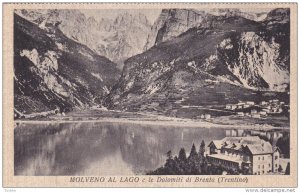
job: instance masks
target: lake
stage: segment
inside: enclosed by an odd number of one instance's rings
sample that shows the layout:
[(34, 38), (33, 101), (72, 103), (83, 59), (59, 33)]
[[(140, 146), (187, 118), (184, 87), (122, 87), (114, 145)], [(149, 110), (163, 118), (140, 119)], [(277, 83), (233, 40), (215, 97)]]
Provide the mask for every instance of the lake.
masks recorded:
[(170, 149), (174, 155), (177, 155), (181, 147), (185, 148), (188, 155), (192, 145), (194, 143), (198, 152), (202, 139), (205, 141), (206, 147), (211, 140), (222, 139), (226, 134), (225, 129), (213, 127), (211, 128), (198, 128), (169, 126), (145, 125), (130, 123), (79, 122), (67, 123), (23, 123), (18, 125), (14, 130), (14, 167), (14, 171), (15, 175), (41, 176), (48, 175), (95, 175), (99, 176), (106, 175), (142, 175), (163, 165), (166, 159), (166, 154)]

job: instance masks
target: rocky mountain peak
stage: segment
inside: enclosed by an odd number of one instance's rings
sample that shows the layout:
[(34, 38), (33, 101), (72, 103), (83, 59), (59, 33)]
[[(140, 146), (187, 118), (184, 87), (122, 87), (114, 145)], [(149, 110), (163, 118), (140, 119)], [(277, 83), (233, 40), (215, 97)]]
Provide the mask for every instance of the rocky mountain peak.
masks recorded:
[(154, 24), (151, 29), (151, 32), (148, 37), (146, 46), (145, 47), (145, 51), (154, 45), (159, 43), (173, 38), (179, 35), (189, 29), (193, 27), (199, 26), (202, 22), (207, 16), (204, 11), (200, 11), (191, 9), (163, 9), (160, 15)]
[(208, 12), (214, 15), (223, 15), (228, 17), (235, 16), (239, 14), (241, 14), (241, 13), (240, 9), (234, 8), (227, 8), (223, 9), (217, 8), (213, 8), (215, 9), (212, 9)]
[(206, 11), (209, 13), (213, 15), (218, 16), (232, 17), (239, 16), (250, 20), (257, 21), (261, 21), (265, 19), (267, 15), (267, 13), (265, 12), (244, 12), (239, 9), (235, 8), (229, 8), (231, 9), (225, 8), (227, 9), (213, 9)]
[(260, 13), (248, 12), (243, 12), (239, 9), (221, 9), (216, 9), (201, 10), (191, 9), (163, 9), (160, 15), (152, 27), (149, 35), (147, 39), (147, 43), (144, 50), (146, 50), (157, 44), (171, 39), (185, 32), (189, 29), (196, 27), (204, 27), (202, 28), (215, 27), (216, 25), (220, 25), (223, 20), (229, 18), (238, 18), (247, 19), (253, 21), (261, 21), (265, 19), (268, 14), (264, 12)]
[(98, 22), (94, 17), (87, 17), (79, 10), (75, 10), (16, 10), (15, 12), (19, 15), (28, 20), (39, 25), (42, 29), (47, 30), (52, 27), (58, 27), (67, 37), (87, 46), (100, 55), (102, 55), (119, 64), (119, 67), (122, 68), (124, 60), (143, 51), (147, 36), (149, 34), (151, 25), (146, 16), (140, 13), (138, 14), (132, 14), (125, 12), (118, 15), (115, 19), (103, 18)]
[[(105, 102), (112, 108), (128, 109), (133, 111), (147, 108), (151, 110), (168, 111), (165, 109), (176, 107), (177, 103), (171, 104), (174, 98), (182, 99), (189, 104), (193, 103), (199, 105), (200, 101), (206, 104), (211, 100), (211, 104), (218, 103), (230, 98), (234, 91), (240, 92), (238, 95), (250, 92), (287, 92), (289, 88), (289, 26), (281, 22), (289, 12), (277, 11), (268, 15), (269, 19), (276, 20), (276, 28), (271, 28), (262, 21), (255, 21), (239, 10), (219, 10), (218, 15), (194, 10), (163, 10), (151, 29), (146, 47), (146, 51), (141, 54), (129, 58), (126, 62), (120, 79)], [(219, 88), (224, 92), (224, 100), (220, 98)], [(221, 100), (216, 103), (212, 98), (215, 93), (215, 100)], [(205, 93), (209, 93), (207, 97)]]

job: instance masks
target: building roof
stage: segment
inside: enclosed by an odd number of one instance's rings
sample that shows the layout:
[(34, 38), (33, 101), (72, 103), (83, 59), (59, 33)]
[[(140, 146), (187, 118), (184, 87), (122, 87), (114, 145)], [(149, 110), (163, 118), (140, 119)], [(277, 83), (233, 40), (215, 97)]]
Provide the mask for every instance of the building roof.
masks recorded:
[(253, 155), (258, 154), (268, 154), (273, 153), (273, 149), (270, 143), (266, 142), (262, 142), (262, 144), (257, 144), (247, 145), (247, 146)]
[(216, 147), (217, 149), (221, 149), (222, 145), (223, 145), (223, 141), (219, 140), (214, 140), (208, 145), (211, 146), (209, 145), (213, 143)]
[[(261, 139), (257, 136), (248, 136), (246, 137), (226, 137), (221, 140), (215, 140), (211, 142), (217, 147), (215, 148), (219, 149), (224, 148), (238, 150), (246, 148), (254, 155), (257, 154), (266, 154), (273, 153), (274, 149), (270, 143)], [(211, 144), (210, 142), (210, 144), (209, 147)]]
[(244, 137), (226, 137), (221, 140), (224, 141), (227, 143), (240, 143), (244, 144), (245, 143), (250, 144), (255, 143), (259, 140), (261, 139), (257, 136), (246, 136)]
[(222, 160), (225, 160), (237, 163), (239, 163), (239, 164), (243, 162), (243, 159), (239, 156), (230, 156), (222, 154), (210, 154), (212, 155), (207, 155), (210, 157)]

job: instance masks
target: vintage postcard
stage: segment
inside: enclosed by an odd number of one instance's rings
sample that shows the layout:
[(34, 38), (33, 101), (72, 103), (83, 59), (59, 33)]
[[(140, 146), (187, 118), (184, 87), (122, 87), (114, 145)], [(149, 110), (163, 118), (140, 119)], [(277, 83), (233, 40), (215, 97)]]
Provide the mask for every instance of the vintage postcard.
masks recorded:
[(297, 61), (297, 3), (289, 3), (136, 3), (5, 3), (3, 7), (3, 111), (3, 187), (291, 187), (297, 187)]

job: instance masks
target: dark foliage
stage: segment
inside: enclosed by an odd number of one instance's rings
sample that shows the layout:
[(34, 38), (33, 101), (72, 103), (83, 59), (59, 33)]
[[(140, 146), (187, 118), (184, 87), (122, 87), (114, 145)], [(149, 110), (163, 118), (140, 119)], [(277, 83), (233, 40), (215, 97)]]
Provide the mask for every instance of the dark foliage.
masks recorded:
[(287, 134), (279, 138), (276, 144), (276, 146), (280, 149), (281, 153), (282, 154), (287, 158), (291, 157), (290, 156), (290, 138)]
[(285, 175), (290, 175), (290, 163), (288, 163), (286, 168)]

